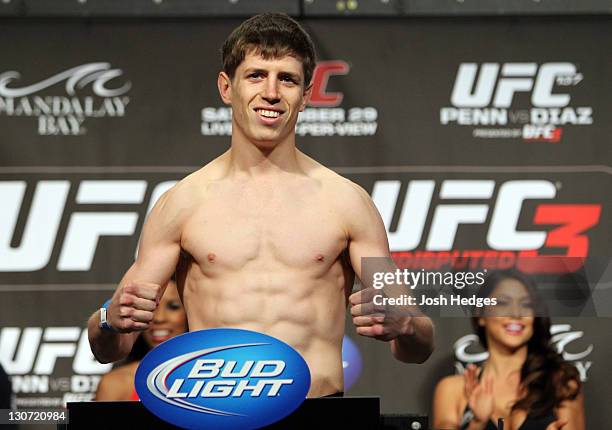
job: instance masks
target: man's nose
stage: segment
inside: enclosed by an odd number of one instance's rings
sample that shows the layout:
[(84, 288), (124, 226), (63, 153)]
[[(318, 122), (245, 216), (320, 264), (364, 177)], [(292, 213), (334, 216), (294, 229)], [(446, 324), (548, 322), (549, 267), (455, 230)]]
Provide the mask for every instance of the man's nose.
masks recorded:
[(269, 77), (266, 81), (262, 96), (267, 102), (271, 104), (277, 104), (280, 100), (278, 89), (278, 85), (279, 83), (277, 78), (273, 77)]

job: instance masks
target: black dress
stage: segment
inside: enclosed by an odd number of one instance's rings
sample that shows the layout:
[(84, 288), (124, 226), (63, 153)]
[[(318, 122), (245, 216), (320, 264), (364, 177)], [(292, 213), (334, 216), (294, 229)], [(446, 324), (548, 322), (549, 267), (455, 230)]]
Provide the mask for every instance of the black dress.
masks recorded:
[[(519, 430), (545, 430), (547, 426), (556, 420), (556, 418), (552, 412), (545, 415), (536, 417), (528, 414), (523, 424), (519, 428)], [(474, 417), (473, 413), (467, 405), (462, 418), (460, 429), (467, 429), (470, 422)], [(498, 427), (490, 420), (489, 420), (484, 430), (498, 430)], [(509, 430), (508, 428), (503, 430)]]

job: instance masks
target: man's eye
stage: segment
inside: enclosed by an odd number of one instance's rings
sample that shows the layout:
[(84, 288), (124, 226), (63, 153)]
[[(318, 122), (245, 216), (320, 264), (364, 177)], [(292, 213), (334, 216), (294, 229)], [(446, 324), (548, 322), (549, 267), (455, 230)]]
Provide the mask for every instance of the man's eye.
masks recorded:
[(254, 72), (249, 75), (249, 78), (260, 78), (262, 75), (262, 73), (260, 72)]
[(282, 81), (287, 82), (294, 83), (295, 85), (296, 81), (294, 79), (288, 76), (284, 76), (280, 78)]

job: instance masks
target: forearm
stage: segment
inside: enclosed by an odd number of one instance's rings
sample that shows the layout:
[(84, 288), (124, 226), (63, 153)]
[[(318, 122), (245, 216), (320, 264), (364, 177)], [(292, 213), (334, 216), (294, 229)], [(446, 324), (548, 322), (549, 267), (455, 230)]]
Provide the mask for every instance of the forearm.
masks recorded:
[(98, 325), (100, 318), (100, 312), (98, 309), (90, 318), (88, 322), (88, 336), (92, 353), (99, 362), (106, 363), (117, 361), (123, 359), (129, 354), (138, 334), (139, 333), (117, 333), (110, 331), (102, 330)]
[(409, 321), (413, 326), (414, 330), (412, 334), (402, 335), (391, 341), (391, 350), (395, 358), (403, 362), (410, 363), (422, 363), (426, 361), (434, 350), (434, 329), (432, 321), (428, 317), (422, 316), (414, 317)]

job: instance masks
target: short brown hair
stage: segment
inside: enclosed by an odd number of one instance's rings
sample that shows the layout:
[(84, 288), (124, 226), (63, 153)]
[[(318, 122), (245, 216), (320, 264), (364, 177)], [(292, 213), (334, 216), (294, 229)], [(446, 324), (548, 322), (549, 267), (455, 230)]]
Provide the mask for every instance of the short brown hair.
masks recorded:
[(222, 51), (223, 71), (233, 78), (237, 68), (249, 52), (254, 51), (259, 54), (265, 59), (278, 58), (288, 55), (295, 56), (302, 62), (305, 80), (304, 87), (309, 85), (316, 63), (316, 56), (313, 43), (310, 37), (302, 27), (294, 20), (284, 13), (264, 13), (252, 17), (246, 20), (232, 32), (223, 44)]

